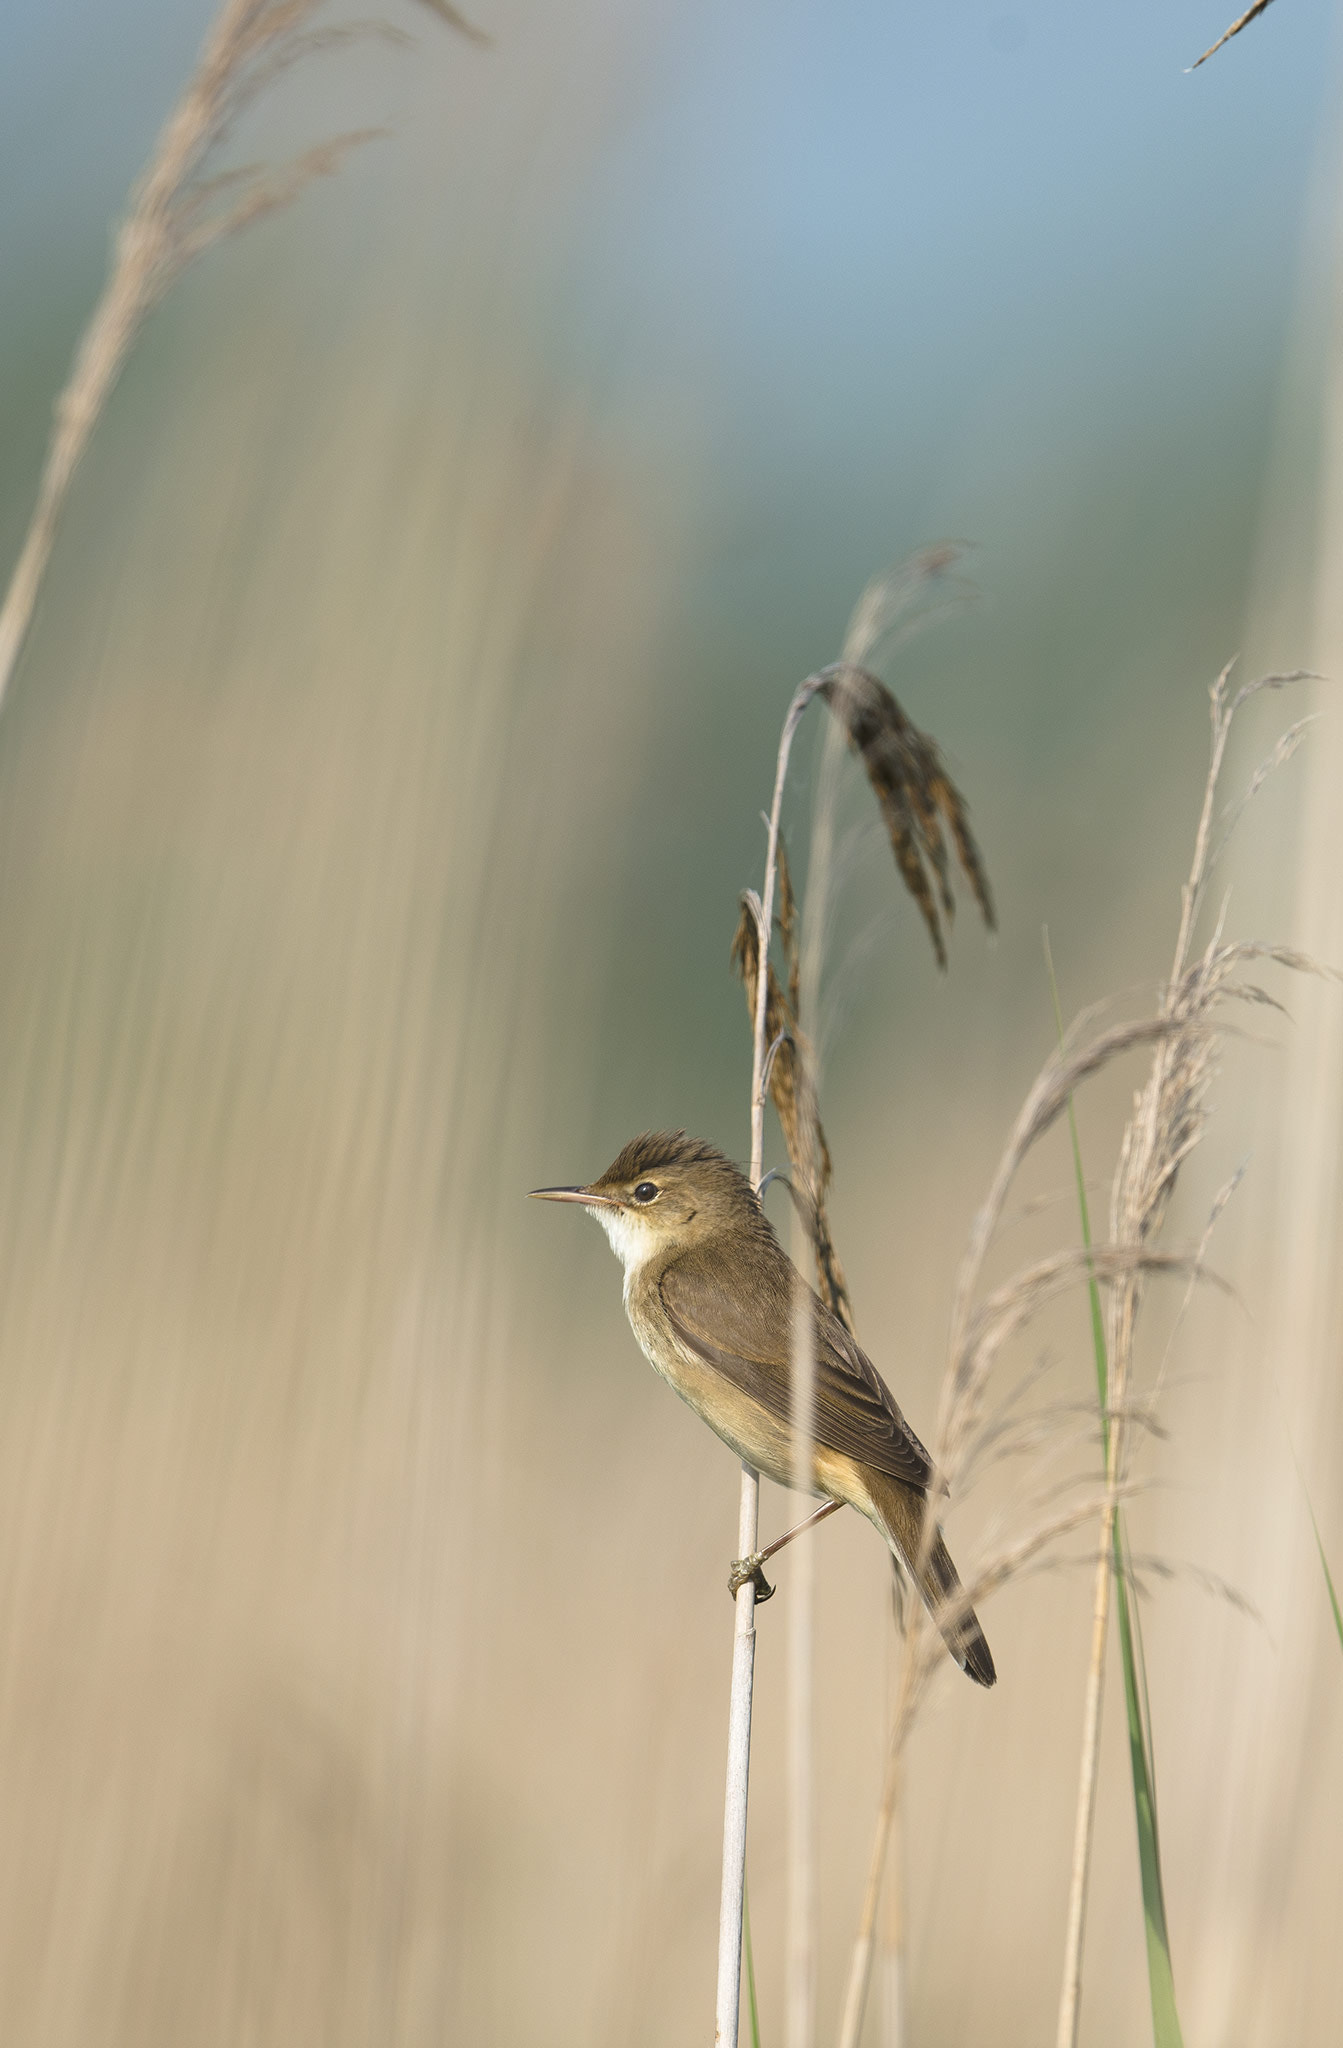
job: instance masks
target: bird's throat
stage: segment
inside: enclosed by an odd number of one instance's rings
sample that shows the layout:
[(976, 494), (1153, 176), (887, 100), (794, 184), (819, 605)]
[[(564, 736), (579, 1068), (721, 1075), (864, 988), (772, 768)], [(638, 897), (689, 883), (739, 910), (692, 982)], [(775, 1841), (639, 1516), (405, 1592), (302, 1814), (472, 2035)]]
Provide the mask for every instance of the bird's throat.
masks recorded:
[(654, 1251), (652, 1234), (637, 1217), (624, 1208), (602, 1206), (594, 1207), (589, 1211), (602, 1226), (614, 1252), (624, 1267), (626, 1300), (632, 1278), (647, 1261)]

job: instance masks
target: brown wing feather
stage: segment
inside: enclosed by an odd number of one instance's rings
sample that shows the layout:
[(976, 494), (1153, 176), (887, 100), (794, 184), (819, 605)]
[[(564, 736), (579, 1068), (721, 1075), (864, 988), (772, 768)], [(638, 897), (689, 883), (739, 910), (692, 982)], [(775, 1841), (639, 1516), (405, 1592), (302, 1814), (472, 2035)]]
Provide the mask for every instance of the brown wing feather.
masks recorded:
[[(729, 1238), (712, 1240), (677, 1259), (664, 1270), (659, 1283), (664, 1307), (680, 1343), (755, 1399), (787, 1427), (791, 1421), (791, 1350), (790, 1305), (797, 1272), (779, 1246), (753, 1242), (741, 1257)], [(833, 1313), (808, 1288), (814, 1323), (816, 1364), (814, 1434), (818, 1446), (849, 1455), (910, 1486), (925, 1490), (932, 1477), (931, 1461), (870, 1361)]]

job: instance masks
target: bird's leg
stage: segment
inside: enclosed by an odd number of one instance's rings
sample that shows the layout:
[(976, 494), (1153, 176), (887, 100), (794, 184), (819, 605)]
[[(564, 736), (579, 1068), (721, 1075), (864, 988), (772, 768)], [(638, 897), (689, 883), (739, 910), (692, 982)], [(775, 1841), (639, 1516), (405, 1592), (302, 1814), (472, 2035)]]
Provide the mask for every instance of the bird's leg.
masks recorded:
[(758, 1565), (762, 1564), (806, 1531), (839, 1510), (845, 1504), (838, 1500), (830, 1499), (800, 1522), (762, 1550), (749, 1562)]
[(766, 1581), (763, 1571), (764, 1563), (800, 1535), (838, 1510), (844, 1503), (829, 1499), (818, 1509), (766, 1547), (747, 1558), (734, 1560), (729, 1573), (728, 1588), (734, 1600), (741, 1586), (751, 1580), (755, 1583), (757, 1604), (771, 1597), (775, 1589)]

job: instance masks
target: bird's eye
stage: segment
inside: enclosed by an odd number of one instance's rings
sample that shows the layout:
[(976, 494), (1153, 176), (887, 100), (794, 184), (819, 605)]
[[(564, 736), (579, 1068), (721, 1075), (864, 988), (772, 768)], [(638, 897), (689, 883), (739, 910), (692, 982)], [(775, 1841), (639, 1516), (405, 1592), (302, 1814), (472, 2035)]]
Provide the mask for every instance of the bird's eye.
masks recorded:
[(633, 1198), (635, 1202), (642, 1204), (649, 1204), (657, 1198), (659, 1191), (658, 1186), (650, 1181), (645, 1181), (638, 1184), (633, 1191)]

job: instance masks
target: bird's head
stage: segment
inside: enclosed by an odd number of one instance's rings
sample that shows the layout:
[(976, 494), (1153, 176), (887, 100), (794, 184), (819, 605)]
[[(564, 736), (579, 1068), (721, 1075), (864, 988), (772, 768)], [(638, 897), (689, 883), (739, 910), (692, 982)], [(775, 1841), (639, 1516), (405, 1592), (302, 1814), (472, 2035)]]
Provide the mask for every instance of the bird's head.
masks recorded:
[(662, 1259), (733, 1227), (761, 1228), (762, 1208), (750, 1182), (725, 1155), (707, 1143), (679, 1131), (646, 1133), (629, 1142), (599, 1179), (586, 1186), (544, 1188), (531, 1191), (536, 1198), (581, 1204), (601, 1223), (628, 1275), (651, 1260)]

